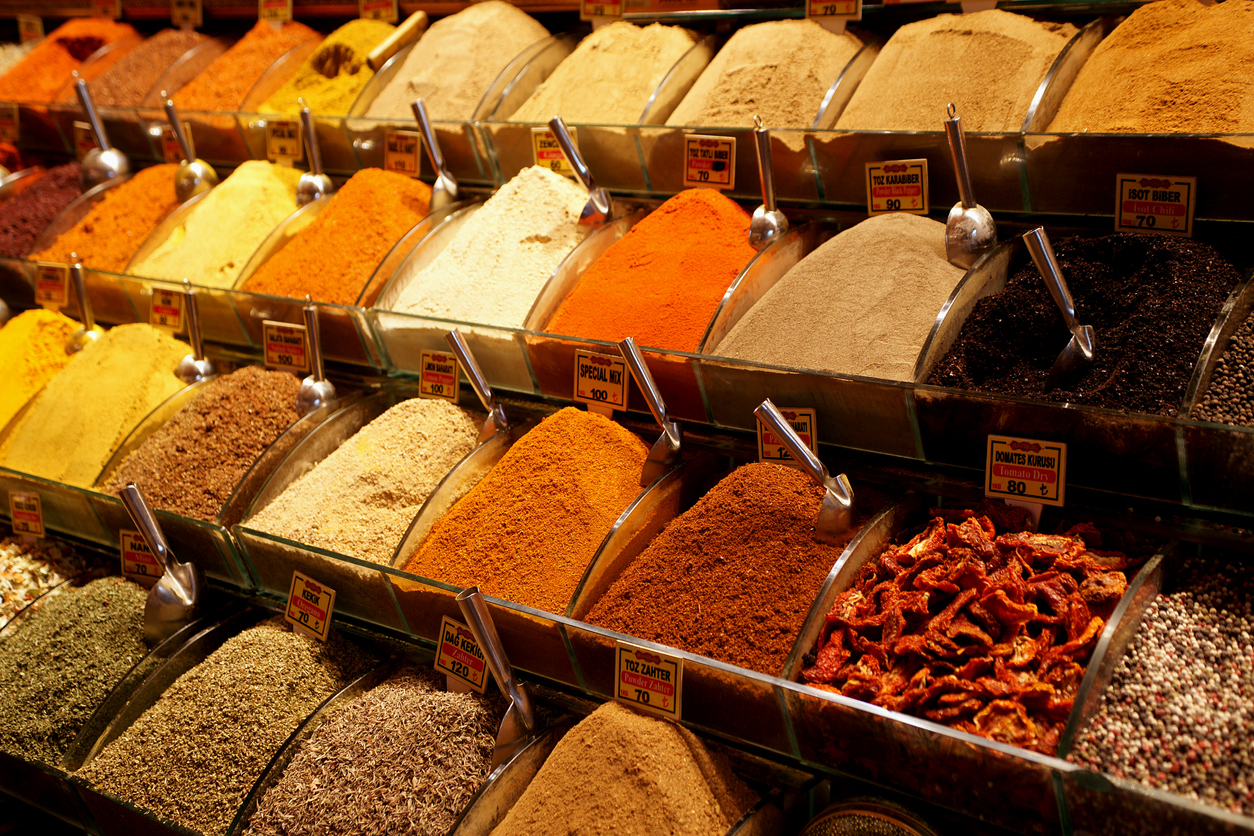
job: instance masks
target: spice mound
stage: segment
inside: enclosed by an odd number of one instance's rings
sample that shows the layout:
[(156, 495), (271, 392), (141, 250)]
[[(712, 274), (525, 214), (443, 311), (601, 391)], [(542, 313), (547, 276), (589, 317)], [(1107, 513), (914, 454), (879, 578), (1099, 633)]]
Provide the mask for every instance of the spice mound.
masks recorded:
[(1127, 586), (1128, 557), (1120, 551), (1100, 551), (1102, 536), (1091, 524), (1080, 524), (1061, 534), (1035, 534), (1024, 529), (1026, 514), (1010, 508), (998, 522), (977, 512), (937, 510), (925, 529), (905, 544), (891, 546), (861, 567), (852, 586), (836, 598), (820, 634), (813, 665), (801, 671), (803, 682), (994, 740), (1053, 755), (1095, 644)]
[(1060, 267), (1074, 298), (1081, 322), (1093, 325), (1098, 339), (1094, 362), (1076, 382), (1047, 391), (1045, 383), (1049, 370), (1071, 337), (1040, 273), (1030, 263), (1008, 280), (1004, 290), (977, 302), (953, 346), (927, 380), (936, 385), (1078, 403), (1117, 410), (1176, 415), (1204, 342), (1228, 294), (1239, 279), (1238, 271), (1210, 246), (1176, 236), (1125, 233), (1089, 239), (1072, 238), (1054, 245)]
[(318, 705), (372, 665), (372, 658), (333, 630), (325, 644), (295, 634), (278, 615), (235, 636), (172, 684), (154, 705), (78, 773), (91, 785), (209, 836), (223, 836), (252, 785), (288, 736)]
[(346, 305), (355, 304), (375, 270), (396, 242), (428, 213), (431, 189), (422, 181), (399, 174), (371, 168), (359, 171), (338, 190), (310, 225), (298, 234), (244, 282), (244, 289), (256, 293), (299, 298), (308, 293), (314, 301)]
[(91, 715), (127, 671), (147, 653), (143, 625), (147, 590), (119, 577), (108, 577), (51, 596), (12, 636), (0, 643), (0, 748), (57, 765)]
[(359, 19), (343, 25), (324, 40), (287, 83), (260, 105), (259, 112), (301, 113), (300, 98), (313, 113), (346, 115), (361, 91), (374, 74), (366, 62), (368, 53), (395, 30), (395, 26), (379, 20)]
[(178, 206), (175, 191), (174, 179), (178, 166), (174, 164), (161, 164), (140, 171), (126, 182), (107, 190), (102, 198), (75, 226), (59, 235), (46, 249), (30, 255), (30, 259), (69, 263), (71, 253), (76, 253), (87, 267), (97, 270), (118, 273), (123, 272), (133, 256), (161, 220)]
[(592, 264), (554, 314), (545, 331), (616, 342), (631, 335), (640, 345), (695, 353), (728, 286), (757, 252), (748, 242), (750, 216), (741, 207), (715, 190), (693, 189), (675, 195), (642, 220)]
[[(1232, 336), (1213, 372), (1210, 384), (1204, 396), (1191, 417), (1201, 420), (1254, 428), (1254, 394), (1249, 383), (1254, 380), (1254, 317), (1249, 317)], [(0, 341), (4, 333), (0, 332)], [(4, 356), (0, 350), (0, 359)]]
[(0, 101), (31, 103), (51, 103), (57, 95), (72, 79), (72, 73), (94, 52), (105, 45), (124, 39), (139, 40), (136, 31), (131, 25), (100, 18), (72, 18), (55, 30), (36, 46), (17, 64), (0, 76)]
[(492, 836), (528, 836), (539, 833), (555, 836), (612, 832), (620, 836), (652, 836), (663, 833), (678, 836), (723, 836), (759, 799), (733, 772), (726, 758), (707, 749), (702, 741), (682, 726), (639, 714), (615, 702), (605, 703), (565, 734), (503, 821), (492, 832)]
[(72, 357), (69, 363), (33, 400), (29, 409), (16, 421), (0, 454), (0, 464), (7, 468), (82, 487), (93, 485), (110, 457), (126, 436), (149, 412), (184, 386), (174, 373), (178, 363), (188, 352), (187, 345), (146, 324), (134, 323), (114, 327), (93, 344)]
[(51, 540), (40, 540), (36, 543), (29, 543), (17, 536), (0, 538), (0, 628), (18, 612), (48, 590), (84, 570), (84, 562), (69, 545)]
[(411, 834), (415, 836), (445, 836), (489, 774), (496, 733), (504, 708), (500, 699), (444, 691), (433, 672), (408, 666), (363, 696), (334, 711), (301, 747), (279, 781), (264, 794), (245, 832), (246, 836), (329, 836), (362, 833)]
[[(97, 107), (137, 107), (176, 60), (192, 48), (209, 39), (204, 35), (191, 30), (166, 29), (147, 39), (106, 72), (90, 84), (93, 101)], [(167, 88), (166, 93), (173, 94), (176, 90)]]
[(29, 186), (3, 203), (3, 210), (0, 214), (0, 257), (24, 258), (45, 228), (82, 192), (81, 179), (81, 165), (77, 162), (71, 162), (54, 168), (42, 174)]
[(592, 557), (623, 509), (640, 493), (639, 478), (649, 448), (636, 436), (604, 417), (568, 407), (554, 413), (516, 442), (489, 473), (435, 524), (404, 570), (461, 587), (480, 586), (485, 593), (553, 613), (563, 613)]
[(245, 98), (264, 73), (282, 56), (299, 45), (311, 40), (320, 40), (322, 36), (304, 24), (291, 20), (276, 28), (270, 21), (259, 20), (249, 32), (174, 95), (174, 100), (180, 109), (190, 111), (234, 111), (239, 109)]
[(26, 403), (68, 364), (72, 357), (64, 350), (69, 337), (80, 327), (78, 323), (59, 313), (38, 308), (23, 312), (12, 319), (0, 329), (0, 368), (6, 369), (4, 385), (0, 387), (0, 429), (7, 425)]

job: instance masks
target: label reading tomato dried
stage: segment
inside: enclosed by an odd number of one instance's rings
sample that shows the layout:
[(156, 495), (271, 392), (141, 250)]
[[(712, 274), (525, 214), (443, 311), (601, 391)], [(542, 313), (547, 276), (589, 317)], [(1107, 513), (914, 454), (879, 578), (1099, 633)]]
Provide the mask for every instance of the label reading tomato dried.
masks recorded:
[(45, 36), (43, 23), (41, 17), (34, 15), (20, 14), (16, 16), (20, 42), (24, 44), (31, 41), (36, 41), (41, 39)]
[(359, 17), (363, 19), (381, 20), (393, 24), (397, 22), (399, 15), (398, 4), (397, 0), (359, 0)]
[(285, 613), (285, 620), (291, 624), (296, 631), (324, 642), (329, 632), (329, 624), (332, 616), (336, 591), (318, 582), (298, 571), (294, 571)]
[(37, 262), (35, 277), (35, 301), (41, 305), (53, 309), (65, 306), (68, 301), (68, 291), (69, 265), (61, 263)]
[(156, 327), (166, 328), (177, 334), (181, 332), (183, 324), (184, 293), (180, 291), (160, 288), (153, 288), (150, 309), (149, 324)]
[[(816, 420), (816, 410), (809, 408), (795, 408), (779, 407), (779, 411), (808, 448), (817, 455)], [(765, 462), (773, 462), (789, 464), (795, 461), (779, 437), (768, 426), (758, 421), (758, 438), (759, 460)]]
[(304, 325), (295, 325), (267, 320), (263, 322), (263, 337), (265, 352), (265, 364), (269, 367), (281, 371), (309, 373), (310, 363), (308, 347), (308, 335)]
[(574, 400), (605, 408), (622, 410), (626, 409), (628, 386), (626, 364), (622, 358), (599, 354), (577, 349), (575, 356)]
[(99, 146), (94, 133), (89, 123), (76, 120), (73, 124), (74, 140), (74, 146), (77, 158), (81, 162), (90, 151), (98, 148)]
[(268, 118), (266, 122), (266, 139), (267, 155), (270, 160), (289, 165), (303, 158), (302, 124), (299, 120)]
[(443, 399), (455, 403), (459, 400), (460, 380), (458, 361), (455, 355), (446, 352), (422, 351), (420, 357), (420, 380), (419, 397)]
[[(576, 173), (562, 150), (554, 134), (547, 128), (536, 127), (532, 129), (532, 139), (535, 164), (567, 177), (574, 178)], [(568, 128), (573, 143), (577, 146), (577, 138), (576, 127)]]
[(261, 20), (280, 22), (289, 21), (293, 19), (292, 0), (259, 0), (258, 14)]
[(682, 695), (683, 661), (681, 657), (646, 649), (620, 640), (616, 642), (616, 656), (615, 699), (636, 708), (651, 712), (675, 720), (681, 718)]
[(20, 142), (20, 129), (18, 105), (14, 103), (0, 103), (0, 141), (15, 143)]
[(684, 137), (683, 171), (682, 175), (684, 188), (712, 187), (724, 190), (735, 188), (735, 172), (736, 142), (734, 137), (689, 134)]
[(41, 499), (39, 493), (10, 490), (9, 495), (9, 500), (11, 527), (15, 534), (33, 537), (43, 537), (45, 533)]
[(894, 212), (900, 212), (927, 215), (929, 208), (927, 159), (913, 159), (895, 161), (866, 163), (868, 213), (873, 215)]
[(1067, 444), (1063, 443), (1011, 437), (988, 435), (985, 475), (985, 496), (1059, 506), (1064, 505)]
[(420, 137), (418, 133), (413, 131), (390, 131), (385, 132), (384, 149), (385, 170), (417, 178), (419, 171), (420, 161), (419, 157)]
[(203, 25), (203, 7), (202, 0), (171, 0), (171, 20), (174, 25), (181, 28), (195, 28)]
[(1130, 174), (1117, 174), (1117, 204), (1115, 228), (1119, 232), (1154, 232), (1191, 236), (1196, 202), (1197, 177), (1185, 177)]
[(480, 694), (485, 693), (487, 682), (487, 668), (484, 655), (473, 634), (465, 625), (444, 615), (441, 622), (440, 635), (434, 667), (447, 676), (465, 684)]
[(121, 570), (123, 575), (150, 587), (162, 574), (161, 566), (139, 531), (119, 530), (121, 558)]

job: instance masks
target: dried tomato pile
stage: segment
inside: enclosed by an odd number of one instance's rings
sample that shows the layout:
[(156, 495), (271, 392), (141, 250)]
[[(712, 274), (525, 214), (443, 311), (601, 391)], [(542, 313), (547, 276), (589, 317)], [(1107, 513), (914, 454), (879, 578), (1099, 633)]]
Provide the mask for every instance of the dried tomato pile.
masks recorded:
[(904, 545), (891, 547), (861, 568), (853, 587), (840, 595), (826, 618), (814, 664), (801, 672), (805, 682), (894, 710), (929, 719), (963, 731), (1053, 755), (1096, 641), (1127, 586), (1125, 553), (1096, 551), (1086, 544), (1101, 545), (1101, 536), (1091, 524), (1079, 524), (1062, 534), (1035, 534), (1025, 530), (1024, 516), (998, 512), (998, 522), (972, 511), (937, 511), (928, 528)]

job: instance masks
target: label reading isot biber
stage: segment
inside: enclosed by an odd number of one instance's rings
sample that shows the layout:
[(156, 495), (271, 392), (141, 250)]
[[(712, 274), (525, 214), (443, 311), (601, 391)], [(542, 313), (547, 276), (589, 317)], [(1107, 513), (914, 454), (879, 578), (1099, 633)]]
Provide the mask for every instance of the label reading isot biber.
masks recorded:
[(683, 173), (683, 188), (712, 187), (722, 190), (733, 189), (735, 184), (735, 167), (736, 141), (734, 137), (689, 134), (684, 136)]
[(419, 393), (420, 397), (442, 399), (455, 403), (459, 400), (460, 376), (458, 361), (455, 355), (447, 352), (429, 351), (422, 351), (420, 355), (420, 370)]
[(598, 354), (578, 349), (575, 353), (575, 363), (574, 400), (610, 409), (625, 410), (627, 402), (627, 373), (625, 361), (620, 357)]
[[(805, 445), (813, 452), (817, 454), (816, 425), (816, 410), (809, 408), (797, 408), (779, 407), (780, 412)], [(794, 463), (794, 459), (776, 433), (759, 420), (758, 429), (759, 461), (774, 462), (787, 464)]]
[(298, 571), (294, 571), (288, 601), (285, 610), (285, 620), (291, 624), (296, 631), (322, 641), (326, 640), (332, 615), (336, 593), (333, 589), (320, 583)]
[(465, 625), (444, 615), (441, 622), (440, 635), (434, 669), (465, 684), (480, 694), (485, 692), (487, 681), (487, 669), (484, 655), (473, 634)]
[(384, 170), (393, 172), (416, 178), (419, 173), (419, 148), (420, 138), (418, 133), (413, 131), (386, 131), (384, 145)]
[(35, 301), (42, 306), (54, 309), (67, 305), (68, 300), (68, 289), (69, 265), (61, 263), (45, 262), (37, 262), (35, 270)]
[(123, 575), (139, 582), (151, 585), (161, 576), (162, 570), (155, 556), (139, 531), (119, 530), (119, 536), (121, 559), (121, 570)]
[[(561, 175), (574, 178), (576, 173), (566, 157), (552, 131), (546, 128), (537, 127), (532, 129), (532, 139), (535, 164)], [(577, 137), (576, 128), (568, 128), (572, 142), (577, 146)]]
[(616, 641), (616, 657), (615, 698), (620, 702), (676, 720), (681, 718), (682, 698), (683, 661), (681, 657), (647, 649), (622, 641)]
[(1064, 506), (1067, 444), (1063, 443), (1012, 437), (988, 435), (985, 475), (985, 496), (1017, 500), (1047, 505)]
[(184, 293), (177, 290), (158, 288), (153, 288), (150, 307), (149, 324), (155, 327), (166, 328), (176, 334), (182, 332), (183, 323)]
[(39, 493), (19, 491), (9, 491), (9, 500), (11, 527), (15, 534), (33, 537), (43, 537), (45, 533), (41, 499)]
[(868, 213), (873, 215), (894, 212), (900, 212), (927, 215), (929, 207), (927, 159), (914, 159), (883, 162), (866, 163)]
[(265, 353), (265, 364), (271, 368), (282, 371), (309, 373), (310, 369), (307, 331), (303, 325), (295, 325), (267, 320), (263, 322), (263, 337)]
[(1155, 232), (1191, 236), (1196, 202), (1197, 177), (1185, 177), (1131, 174), (1117, 174), (1117, 202), (1115, 229), (1119, 232)]

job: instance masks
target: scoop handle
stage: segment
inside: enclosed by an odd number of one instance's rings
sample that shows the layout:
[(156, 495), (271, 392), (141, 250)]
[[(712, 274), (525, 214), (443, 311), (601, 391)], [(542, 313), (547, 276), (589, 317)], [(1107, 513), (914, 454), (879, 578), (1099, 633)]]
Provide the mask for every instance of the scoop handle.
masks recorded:
[(164, 571), (168, 569), (170, 552), (168, 543), (150, 508), (135, 483), (130, 483), (121, 489), (119, 495), (131, 518)]
[(192, 162), (194, 158), (190, 142), (183, 129), (182, 123), (173, 100), (165, 97), (165, 91), (162, 91), (162, 96), (165, 100), (164, 108), (167, 118), (171, 125), (174, 136), (180, 147), (185, 162)]
[(320, 343), (319, 320), (317, 314), (317, 307), (312, 302), (311, 297), (307, 294), (305, 298), (306, 303), (303, 309), (304, 321), (309, 339), (311, 366), (311, 373), (316, 381), (320, 382), (325, 380), (323, 360)]
[(1050, 241), (1043, 227), (1038, 227), (1023, 234), (1023, 239), (1034, 263), (1041, 274), (1070, 331), (1075, 332), (1079, 327), (1077, 312), (1074, 300), (1058, 263)]
[(501, 691), (508, 696), (519, 712), (526, 728), (529, 732), (535, 728), (534, 711), (524, 689), (520, 688), (512, 667), (507, 657), (482, 593), (477, 586), (465, 589), (456, 596), (456, 602), (483, 653), (488, 666)]
[(75, 72), (75, 89), (77, 97), (87, 116), (97, 143), (101, 151), (109, 151), (111, 147), (106, 133), (93, 102), (86, 82)]
[(596, 189), (595, 181), (591, 172), (578, 150), (564, 121), (561, 116), (554, 116), (548, 123), (563, 153), (571, 165), (582, 185), (590, 192)]
[(802, 440), (769, 398), (755, 408), (754, 415), (776, 434), (792, 456), (821, 488), (828, 488), (831, 478), (827, 469)]
[(198, 302), (196, 291), (191, 285), (189, 279), (184, 279), (184, 297), (187, 316), (189, 341), (191, 345), (193, 358), (198, 362), (204, 360), (203, 340), (199, 317)]
[(965, 135), (961, 125), (961, 117), (956, 116), (955, 104), (949, 103), (947, 111), (949, 117), (944, 123), (953, 162), (961, 204), (964, 209), (970, 209), (976, 206), (972, 187), (965, 143)]
[(323, 170), (319, 143), (314, 130), (312, 114), (309, 108), (303, 105), (302, 99), (301, 118), (305, 136), (305, 142), (309, 153), (311, 170), (314, 175), (323, 176)]
[(645, 398), (650, 410), (658, 424), (665, 430), (671, 422), (668, 410), (641, 352), (633, 338), (629, 337), (619, 342), (619, 348)]
[(773, 176), (773, 160), (771, 150), (769, 130), (765, 128), (759, 116), (754, 116), (755, 125), (754, 136), (758, 155), (760, 182), (762, 194), (763, 204), (767, 212), (775, 212), (777, 208), (776, 201), (776, 194)]
[(423, 138), (429, 160), (434, 170), (437, 175), (446, 175), (446, 165), (444, 156), (437, 137), (432, 127), (430, 119), (426, 109), (424, 100), (420, 98), (413, 102), (411, 107)]
[(454, 329), (446, 335), (446, 341), (457, 356), (466, 372), (471, 385), (483, 406), (491, 415), (498, 430), (507, 429), (509, 425), (501, 405), (496, 402), (494, 393), (464, 338), (458, 329)]
[(91, 332), (95, 329), (94, 315), (88, 295), (85, 282), (85, 272), (82, 261), (76, 253), (72, 253), (70, 271), (79, 305), (83, 328), (85, 332)]

